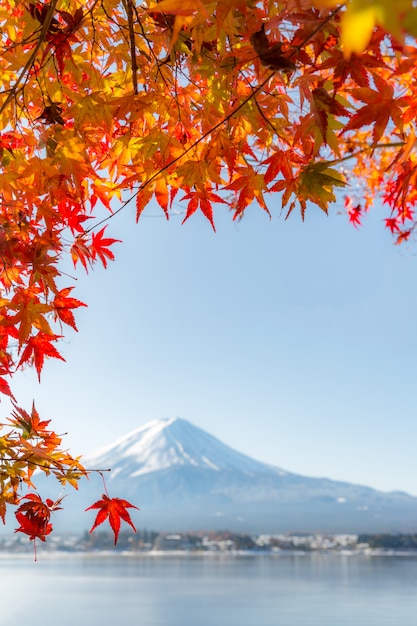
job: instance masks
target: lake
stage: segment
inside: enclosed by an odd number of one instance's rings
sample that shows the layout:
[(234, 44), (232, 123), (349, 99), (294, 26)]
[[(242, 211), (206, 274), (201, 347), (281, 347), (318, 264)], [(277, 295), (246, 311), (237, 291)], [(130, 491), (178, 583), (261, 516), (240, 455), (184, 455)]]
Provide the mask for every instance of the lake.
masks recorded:
[(0, 562), (2, 623), (17, 626), (39, 623), (43, 626), (67, 626), (96, 624), (105, 626), (279, 626), (415, 626), (417, 617), (417, 557), (369, 557), (362, 555), (313, 554), (296, 556), (258, 555), (151, 556), (66, 554), (55, 556), (40, 553), (36, 564), (30, 555), (1, 555)]

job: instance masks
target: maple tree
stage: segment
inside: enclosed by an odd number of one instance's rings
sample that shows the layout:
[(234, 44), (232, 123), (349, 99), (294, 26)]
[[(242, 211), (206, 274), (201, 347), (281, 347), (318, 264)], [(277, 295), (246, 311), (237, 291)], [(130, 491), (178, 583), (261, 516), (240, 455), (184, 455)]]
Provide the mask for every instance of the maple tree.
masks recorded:
[[(239, 220), (252, 204), (269, 213), (268, 200), (278, 192), (284, 215), (318, 208), (326, 214), (341, 193), (350, 222), (357, 227), (376, 199), (386, 208), (385, 222), (398, 244), (410, 238), (416, 227), (415, 215), (417, 167), (415, 119), (417, 112), (417, 9), (413, 0), (287, 0), (48, 0), (0, 0), (0, 392), (13, 400), (13, 414), (0, 425), (0, 515), (4, 521), (8, 507), (17, 507), (18, 531), (43, 541), (51, 531), (50, 515), (61, 505), (35, 493), (35, 468), (75, 487), (88, 472), (79, 460), (61, 448), (61, 439), (41, 420), (34, 406), (30, 413), (19, 407), (10, 386), (15, 371), (32, 364), (40, 378), (45, 358), (62, 359), (58, 345), (67, 325), (76, 330), (75, 310), (86, 305), (73, 296), (70, 278), (60, 270), (66, 255), (87, 272), (97, 261), (105, 266), (114, 259), (113, 246), (117, 241), (108, 232), (112, 217), (134, 203), (137, 221), (153, 198), (168, 218), (175, 200), (183, 206), (185, 222), (199, 210), (215, 229), (214, 208), (218, 205)], [(91, 508), (100, 509), (93, 529), (108, 517), (117, 541), (121, 519), (134, 526), (127, 512), (131, 503), (104, 495)]]

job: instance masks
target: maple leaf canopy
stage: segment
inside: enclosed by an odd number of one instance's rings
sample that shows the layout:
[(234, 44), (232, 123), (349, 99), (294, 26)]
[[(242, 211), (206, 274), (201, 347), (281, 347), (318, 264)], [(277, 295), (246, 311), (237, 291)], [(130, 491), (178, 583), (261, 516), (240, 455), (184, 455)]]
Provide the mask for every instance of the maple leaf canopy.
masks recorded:
[[(105, 266), (114, 259), (116, 239), (111, 236), (112, 219), (134, 204), (136, 220), (153, 199), (168, 219), (175, 199), (185, 221), (200, 211), (214, 229), (216, 211), (230, 211), (232, 219), (241, 219), (249, 209), (272, 213), (275, 196), (284, 215), (319, 210), (326, 214), (341, 195), (347, 218), (356, 228), (376, 200), (385, 209), (384, 222), (398, 244), (411, 238), (416, 226), (417, 9), (413, 0), (285, 0), (66, 0), (0, 0), (0, 393), (12, 398), (14, 409), (10, 418), (0, 425), (0, 515), (4, 521), (8, 507), (17, 506), (19, 531), (43, 540), (50, 531), (49, 508), (31, 497), (22, 504), (22, 485), (34, 490), (33, 472), (37, 468), (75, 487), (86, 471), (78, 459), (61, 449), (61, 440), (36, 413), (19, 408), (13, 395), (12, 377), (18, 369), (33, 365), (40, 376), (46, 358), (62, 359), (58, 344), (68, 326), (76, 330), (75, 310), (86, 305), (77, 299), (70, 277), (61, 273), (61, 263), (66, 255), (87, 272), (97, 261)], [(130, 523), (126, 510), (128, 502), (102, 498), (98, 523), (107, 516), (117, 537), (121, 517)]]

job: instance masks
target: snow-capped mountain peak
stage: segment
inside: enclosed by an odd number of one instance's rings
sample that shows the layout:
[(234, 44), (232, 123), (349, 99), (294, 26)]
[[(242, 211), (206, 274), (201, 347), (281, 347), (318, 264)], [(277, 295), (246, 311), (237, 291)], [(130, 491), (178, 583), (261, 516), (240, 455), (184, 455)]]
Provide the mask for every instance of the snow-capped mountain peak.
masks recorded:
[(218, 472), (225, 470), (238, 470), (248, 474), (271, 471), (271, 467), (255, 460), (230, 448), (211, 435), (180, 417), (154, 420), (138, 428), (124, 437), (117, 440), (111, 445), (96, 452), (92, 457), (88, 458), (88, 465), (94, 467), (103, 467), (107, 465), (113, 468), (112, 478), (121, 471), (127, 476), (137, 476), (178, 466), (190, 466)]
[[(83, 460), (85, 467), (113, 470), (105, 477), (105, 490), (111, 497), (122, 497), (141, 509), (139, 516), (143, 527), (161, 530), (177, 531), (218, 528), (233, 530), (274, 533), (290, 530), (304, 532), (310, 529), (333, 532), (390, 532), (394, 529), (399, 532), (414, 532), (417, 516), (417, 498), (399, 492), (383, 493), (365, 486), (299, 475), (259, 462), (234, 450), (199, 428), (179, 417), (151, 421)], [(89, 479), (76, 493), (72, 489), (66, 496), (68, 516), (66, 522), (72, 530), (78, 519), (71, 519), (71, 512), (82, 511), (96, 501), (103, 489), (102, 474), (91, 472)], [(35, 482), (40, 492), (56, 499), (62, 488), (55, 494), (51, 490), (51, 479), (42, 475)]]

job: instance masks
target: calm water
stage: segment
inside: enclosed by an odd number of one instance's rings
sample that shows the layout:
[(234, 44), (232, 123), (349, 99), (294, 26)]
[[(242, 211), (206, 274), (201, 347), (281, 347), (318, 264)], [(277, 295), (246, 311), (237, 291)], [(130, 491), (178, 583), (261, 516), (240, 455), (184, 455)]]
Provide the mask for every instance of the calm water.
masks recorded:
[(45, 626), (86, 626), (92, 624), (103, 626), (375, 626), (414, 626), (417, 622), (417, 558), (324, 555), (272, 557), (261, 556), (152, 557), (69, 556), (55, 557), (40, 555), (37, 564), (28, 556), (0, 557), (1, 609), (1, 625), (24, 626), (35, 622)]

